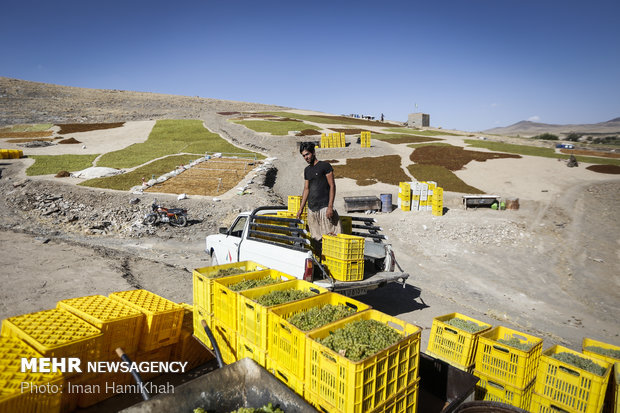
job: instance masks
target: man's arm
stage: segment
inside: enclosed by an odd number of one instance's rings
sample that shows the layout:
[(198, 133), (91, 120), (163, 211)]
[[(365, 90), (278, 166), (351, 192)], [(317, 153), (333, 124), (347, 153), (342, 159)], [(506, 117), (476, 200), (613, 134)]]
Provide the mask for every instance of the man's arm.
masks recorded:
[(325, 175), (326, 176), (329, 187), (329, 199), (326, 214), (327, 219), (331, 219), (333, 215), (333, 205), (335, 197), (336, 191), (336, 186), (333, 171)]
[(297, 213), (297, 219), (300, 219), (304, 208), (306, 204), (309, 193), (309, 181), (305, 179), (304, 183), (304, 187), (300, 204), (300, 207)]

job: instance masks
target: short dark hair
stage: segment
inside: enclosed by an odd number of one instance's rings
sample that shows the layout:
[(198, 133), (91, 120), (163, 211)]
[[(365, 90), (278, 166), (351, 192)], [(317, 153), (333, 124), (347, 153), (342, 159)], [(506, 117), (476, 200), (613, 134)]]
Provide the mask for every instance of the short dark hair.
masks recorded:
[(314, 154), (315, 152), (315, 143), (313, 142), (302, 142), (300, 145), (300, 150), (299, 148), (300, 154), (305, 150), (309, 151), (309, 152)]

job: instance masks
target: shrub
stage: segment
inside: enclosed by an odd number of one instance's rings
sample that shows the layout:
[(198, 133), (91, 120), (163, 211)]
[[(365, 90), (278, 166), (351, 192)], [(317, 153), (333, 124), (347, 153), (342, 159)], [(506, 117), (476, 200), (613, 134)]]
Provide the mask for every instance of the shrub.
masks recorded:
[(574, 142), (578, 142), (582, 135), (577, 133), (570, 133), (566, 136), (565, 140)]
[(550, 133), (544, 133), (534, 137), (535, 139), (546, 140), (559, 140), (558, 136), (555, 135)]

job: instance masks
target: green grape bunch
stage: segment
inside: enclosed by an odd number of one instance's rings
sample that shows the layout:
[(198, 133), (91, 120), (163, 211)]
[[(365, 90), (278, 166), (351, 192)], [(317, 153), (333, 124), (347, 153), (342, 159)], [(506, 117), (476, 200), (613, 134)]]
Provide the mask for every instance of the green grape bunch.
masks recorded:
[(396, 344), (399, 340), (403, 338), (402, 334), (396, 330), (376, 320), (359, 320), (348, 324), (343, 327), (333, 331), (327, 336), (321, 339), (317, 339), (318, 342), (354, 362), (360, 361), (369, 357), (384, 349)]
[(315, 329), (353, 314), (356, 312), (354, 309), (342, 304), (335, 305), (329, 304), (322, 306), (314, 307), (291, 316), (286, 320), (302, 331), (307, 331)]
[(465, 320), (455, 317), (447, 321), (444, 323), (469, 333), (475, 333), (484, 330), (486, 327), (469, 320)]
[(236, 292), (241, 291), (247, 290), (253, 288), (279, 283), (280, 281), (279, 279), (275, 279), (270, 277), (263, 277), (265, 278), (251, 279), (247, 279), (237, 283), (233, 284), (228, 287), (231, 290)]
[(599, 346), (588, 346), (583, 349), (600, 355), (601, 355), (619, 360), (620, 360), (620, 350), (608, 348), (604, 348)]
[(498, 339), (497, 342), (511, 347), (520, 350), (528, 352), (529, 351), (533, 348), (534, 344), (534, 343), (530, 342), (526, 342), (522, 343), (519, 339), (515, 337), (511, 337), (510, 339)]
[(238, 268), (232, 267), (231, 268), (221, 269), (217, 272), (209, 276), (208, 278), (219, 278), (227, 276), (236, 275), (248, 272), (248, 271), (242, 268)]
[(552, 355), (551, 357), (560, 361), (571, 365), (599, 376), (603, 376), (607, 369), (591, 360), (571, 353), (565, 352), (560, 352)]
[(263, 306), (268, 307), (302, 299), (311, 297), (315, 295), (315, 293), (308, 291), (304, 291), (292, 289), (283, 290), (273, 291), (258, 297), (254, 299), (257, 303)]

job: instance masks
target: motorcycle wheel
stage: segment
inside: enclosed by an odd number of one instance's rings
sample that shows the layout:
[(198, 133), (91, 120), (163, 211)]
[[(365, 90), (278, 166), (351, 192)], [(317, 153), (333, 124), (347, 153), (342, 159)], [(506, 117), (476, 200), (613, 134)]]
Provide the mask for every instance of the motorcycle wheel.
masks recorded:
[(179, 215), (175, 217), (177, 218), (172, 218), (170, 221), (171, 225), (179, 227), (183, 227), (187, 225), (187, 218), (183, 215)]
[(155, 225), (155, 224), (157, 221), (157, 216), (153, 214), (149, 214), (144, 218), (143, 223), (149, 225)]

